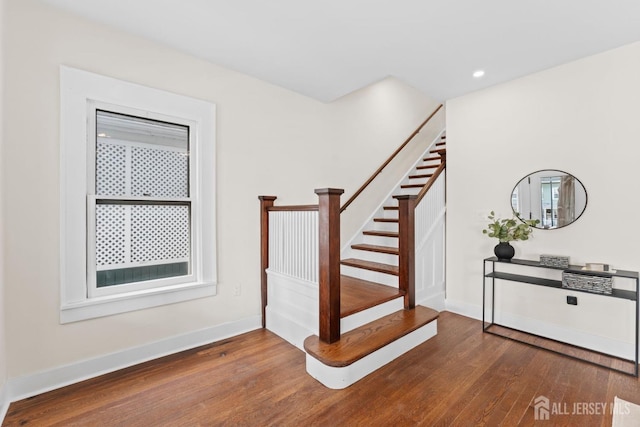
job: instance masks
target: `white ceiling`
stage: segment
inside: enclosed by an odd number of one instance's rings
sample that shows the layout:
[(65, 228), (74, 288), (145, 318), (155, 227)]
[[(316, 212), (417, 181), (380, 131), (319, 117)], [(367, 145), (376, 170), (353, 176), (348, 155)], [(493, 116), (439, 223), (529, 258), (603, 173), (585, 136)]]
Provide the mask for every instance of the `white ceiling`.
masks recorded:
[[(444, 100), (566, 62), (640, 40), (640, 0), (327, 0), (319, 1), (297, 0), (42, 0), (87, 17), (174, 47), (217, 64), (242, 72), (323, 101), (329, 101), (391, 75), (407, 82), (433, 98)], [(475, 69), (484, 69), (487, 73), (481, 80), (470, 76)]]

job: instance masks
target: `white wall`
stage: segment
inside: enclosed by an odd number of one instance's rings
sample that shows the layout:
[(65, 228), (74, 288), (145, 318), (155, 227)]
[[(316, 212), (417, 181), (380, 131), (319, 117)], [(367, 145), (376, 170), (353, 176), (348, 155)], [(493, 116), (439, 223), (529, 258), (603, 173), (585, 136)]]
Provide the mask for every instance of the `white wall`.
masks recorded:
[[(425, 152), (429, 145), (435, 141), (444, 128), (445, 124), (445, 111), (442, 107), (422, 129), (382, 171), (340, 216), (341, 240), (343, 247), (348, 245), (351, 239), (380, 206), (392, 191), (396, 191), (398, 183), (402, 180), (413, 165)], [(351, 181), (354, 186), (352, 191), (346, 191), (341, 200), (343, 206), (364, 182), (364, 180), (357, 181), (360, 177), (352, 176)], [(385, 158), (368, 171), (369, 177), (374, 173), (397, 147), (387, 153)], [(342, 116), (349, 117), (348, 113), (338, 109), (336, 119)], [(356, 133), (350, 139), (355, 142), (361, 139)], [(380, 112), (381, 116), (387, 116), (390, 112)], [(376, 128), (384, 127), (384, 123), (376, 124)], [(359, 106), (361, 110), (366, 108), (367, 104)], [(349, 164), (345, 163), (343, 168), (350, 168)], [(363, 145), (362, 150), (366, 152), (368, 148)], [(372, 101), (370, 105), (375, 105), (377, 101)], [(360, 99), (367, 99), (363, 95)], [(403, 139), (410, 136), (410, 132)], [(434, 104), (434, 110), (438, 107)], [(392, 140), (389, 135), (387, 139)], [(381, 151), (380, 155), (385, 156)]]
[[(608, 263), (619, 269), (639, 270), (638, 245), (640, 230), (636, 225), (640, 202), (636, 188), (640, 180), (640, 119), (640, 43), (635, 43), (451, 100), (447, 104), (448, 165), (447, 256), (447, 298), (451, 306), (471, 314), (479, 315), (482, 291), (482, 259), (492, 255), (492, 248), (497, 242), (480, 233), (487, 223), (486, 216), (492, 209), (502, 216), (511, 216), (510, 195), (515, 184), (524, 176), (541, 169), (558, 169), (574, 174), (584, 185), (588, 195), (587, 211), (573, 225), (556, 230), (536, 230), (532, 241), (514, 243), (517, 258), (538, 259), (542, 253), (569, 255), (574, 265), (592, 261)], [(561, 324), (576, 313), (585, 318), (590, 315), (581, 304), (572, 312), (567, 311), (567, 304), (561, 304), (558, 309), (563, 311), (554, 322)], [(549, 307), (542, 305), (542, 289), (538, 289), (521, 302), (544, 313)], [(600, 298), (601, 305), (614, 314), (610, 299)], [(612, 322), (604, 322), (601, 333), (606, 334)]]
[[(3, 183), (3, 174), (0, 170), (0, 409), (4, 400), (2, 391), (6, 380), (7, 374), (5, 335), (6, 326), (5, 311), (5, 299), (4, 270), (3, 266), (4, 240), (3, 202), (4, 198)], [(4, 133), (3, 122), (4, 100), (4, 43), (5, 37), (4, 30), (5, 26), (4, 15), (4, 1), (0, 0), (0, 165), (3, 165)]]
[[(390, 78), (332, 104), (324, 104), (161, 46), (61, 12), (34, 0), (7, 0), (6, 103), (12, 107), (5, 111), (5, 155), (3, 167), (7, 184), (5, 189), (6, 271), (6, 303), (9, 378), (22, 376), (217, 325), (260, 314), (259, 269), (259, 195), (278, 195), (277, 204), (316, 203), (315, 187), (344, 187), (347, 198), (438, 104), (396, 80)], [(59, 64), (66, 65), (214, 102), (217, 106), (217, 171), (219, 296), (65, 325), (58, 324), (59, 294)], [(234, 296), (234, 286), (241, 286), (241, 296)]]

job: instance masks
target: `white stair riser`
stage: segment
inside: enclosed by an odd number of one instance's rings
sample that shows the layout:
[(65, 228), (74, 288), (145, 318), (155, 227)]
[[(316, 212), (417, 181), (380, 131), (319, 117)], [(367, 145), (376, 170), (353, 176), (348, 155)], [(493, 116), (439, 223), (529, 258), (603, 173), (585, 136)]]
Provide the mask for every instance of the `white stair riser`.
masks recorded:
[(348, 276), (381, 284), (389, 286), (396, 288), (398, 287), (398, 277), (393, 275), (386, 274), (354, 267), (343, 265), (341, 265), (341, 274)]
[[(438, 161), (424, 161), (416, 167), (416, 171), (420, 173), (433, 173), (440, 164), (440, 162)], [(425, 166), (429, 166), (429, 168), (421, 168)], [(420, 169), (417, 168), (420, 167)]]
[(385, 237), (379, 236), (363, 235), (363, 239), (362, 242), (368, 244), (374, 245), (385, 246), (397, 247), (398, 245), (399, 239), (397, 238)]
[(403, 309), (404, 307), (404, 297), (399, 297), (390, 301), (370, 308), (351, 315), (341, 319), (341, 333), (345, 333), (385, 316), (389, 315)]
[(398, 217), (398, 210), (384, 210), (382, 216), (382, 217), (392, 219), (397, 219)]
[(398, 265), (398, 256), (396, 255), (374, 252), (370, 251), (358, 250), (353, 250), (352, 257), (362, 260), (371, 261), (392, 265)]
[(408, 184), (418, 184), (425, 185), (429, 179), (430, 178), (426, 177), (424, 178), (418, 178), (408, 179), (401, 185)]
[(400, 338), (350, 365), (338, 368), (325, 365), (309, 354), (306, 355), (306, 369), (309, 374), (327, 387), (333, 389), (343, 389), (353, 384), (359, 380), (431, 338), (437, 334), (437, 319), (430, 323)]
[(411, 181), (401, 184), (404, 185), (420, 185), (421, 187), (417, 188), (413, 188), (418, 192), (422, 189), (420, 188), (428, 183), (428, 179), (415, 179), (413, 180), (409, 180)]
[[(368, 239), (364, 238), (359, 241), (354, 241), (354, 244), (366, 244), (378, 246), (385, 246), (393, 248), (397, 248), (398, 243), (398, 239), (384, 238), (376, 238)], [(353, 249), (351, 246), (343, 250), (341, 254), (341, 259), (353, 258), (366, 259), (361, 256), (369, 256), (368, 251), (357, 249)], [(373, 259), (367, 258), (367, 260), (379, 262), (386, 262), (381, 259), (387, 259), (393, 262), (388, 262), (394, 265), (393, 258), (388, 258), (388, 256), (395, 256), (397, 259), (397, 255), (389, 254), (382, 254), (386, 258), (378, 258), (375, 254)], [(373, 242), (379, 242), (377, 243), (371, 243)]]
[[(415, 185), (425, 185), (429, 178), (421, 178), (409, 179), (408, 177), (400, 184), (403, 185), (408, 185), (406, 184)], [(413, 174), (420, 173), (423, 173), (419, 171), (415, 171), (411, 173)]]
[(388, 231), (397, 232), (398, 230), (398, 223), (377, 222), (373, 222), (369, 230), (384, 231)]

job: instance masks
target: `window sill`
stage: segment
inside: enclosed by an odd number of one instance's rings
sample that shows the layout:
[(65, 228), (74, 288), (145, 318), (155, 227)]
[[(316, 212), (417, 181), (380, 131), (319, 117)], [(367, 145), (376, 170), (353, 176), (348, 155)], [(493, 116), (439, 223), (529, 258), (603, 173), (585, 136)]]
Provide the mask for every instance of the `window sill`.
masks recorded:
[(61, 307), (60, 314), (60, 323), (63, 324), (138, 310), (216, 295), (218, 286), (214, 283), (208, 282), (204, 283), (190, 283), (146, 290), (88, 299), (84, 301), (66, 304)]

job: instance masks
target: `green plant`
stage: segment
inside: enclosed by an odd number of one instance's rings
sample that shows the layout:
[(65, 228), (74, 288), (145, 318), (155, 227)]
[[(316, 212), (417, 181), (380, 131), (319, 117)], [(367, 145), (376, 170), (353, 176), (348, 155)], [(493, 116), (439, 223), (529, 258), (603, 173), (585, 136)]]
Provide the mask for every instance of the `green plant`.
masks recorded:
[(492, 222), (488, 224), (487, 228), (483, 230), (483, 234), (487, 234), (489, 237), (498, 238), (500, 242), (508, 242), (516, 240), (528, 240), (533, 231), (533, 227), (539, 223), (539, 220), (521, 220), (514, 216), (508, 219), (497, 219), (493, 210), (488, 217)]

